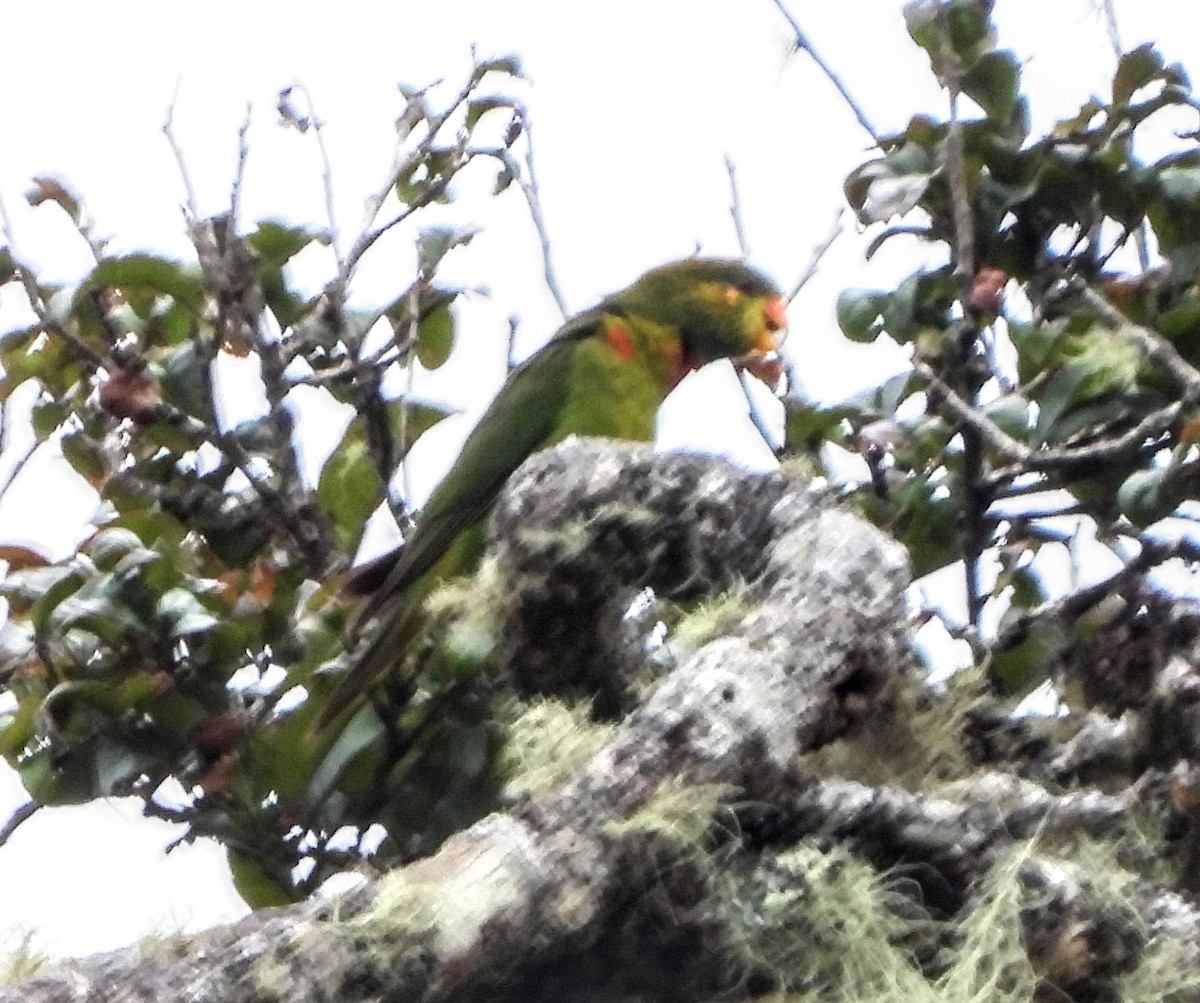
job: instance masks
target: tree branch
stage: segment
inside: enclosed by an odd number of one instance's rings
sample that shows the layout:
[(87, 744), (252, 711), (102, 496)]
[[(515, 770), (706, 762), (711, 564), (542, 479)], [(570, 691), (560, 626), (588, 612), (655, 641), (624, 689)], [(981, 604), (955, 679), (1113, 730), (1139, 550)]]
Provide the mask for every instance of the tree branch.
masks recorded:
[(542, 254), (543, 272), (546, 285), (555, 301), (561, 316), (565, 319), (569, 314), (568, 305), (560, 286), (554, 266), (548, 230), (544, 217), (539, 186), (536, 173), (531, 123), (527, 119), (523, 123), (526, 145), (525, 160), (526, 176), (518, 175), (518, 182), (529, 209), (531, 218), (538, 236)]
[(817, 51), (809, 38), (792, 14), (788, 11), (782, 0), (773, 0), (777, 8), (790, 25), (793, 32), (795, 51), (806, 51), (830, 81), (851, 110), (859, 123), (871, 137), (876, 146), (880, 145), (881, 138), (861, 107), (851, 95), (839, 76)]

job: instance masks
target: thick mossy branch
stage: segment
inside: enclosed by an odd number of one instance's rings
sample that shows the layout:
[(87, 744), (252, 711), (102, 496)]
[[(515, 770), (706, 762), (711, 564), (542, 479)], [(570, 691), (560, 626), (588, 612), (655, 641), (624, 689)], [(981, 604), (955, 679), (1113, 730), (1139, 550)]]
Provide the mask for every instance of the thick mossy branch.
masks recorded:
[[(601, 935), (616, 903), (629, 894), (630, 865), (646, 838), (643, 825), (621, 825), (647, 813), (666, 789), (729, 790), (731, 801), (771, 801), (792, 760), (846, 729), (908, 662), (902, 594), (908, 574), (897, 546), (818, 495), (781, 477), (752, 477), (722, 462), (609, 443), (575, 441), (534, 458), (515, 477), (498, 509), (494, 536), (498, 565), (516, 569), (508, 629), (514, 665), (535, 651), (555, 651), (556, 662), (584, 643), (583, 627), (600, 625), (612, 590), (646, 584), (673, 595), (712, 595), (724, 584), (745, 578), (755, 594), (746, 617), (671, 672), (572, 781), (505, 816), (493, 816), (448, 841), (439, 852), (341, 906), (304, 905), (202, 937), (188, 962), (124, 954), (24, 987), (21, 999), (58, 999), (85, 981), (90, 999), (126, 999), (135, 980), (160, 997), (202, 984), (201, 999), (241, 999), (251, 985), (255, 999), (425, 998), (449, 994), (549, 960)], [(696, 797), (697, 823), (684, 830), (707, 828), (712, 799)], [(572, 621), (571, 631), (550, 629), (556, 606)]]
[[(730, 999), (782, 989), (834, 1001), (879, 991), (908, 999), (996, 998), (1001, 987), (1048, 985), (1096, 999), (1141, 971), (1186, 971), (1200, 952), (1200, 916), (1184, 898), (1120, 871), (1119, 863), (1076, 865), (1043, 856), (1084, 832), (1105, 833), (1135, 795), (1052, 794), (1028, 781), (988, 774), (935, 793), (909, 792), (882, 777), (868, 785), (824, 774), (829, 743), (896, 713), (910, 661), (903, 592), (909, 576), (899, 547), (828, 498), (780, 475), (751, 476), (723, 462), (598, 441), (573, 441), (531, 459), (514, 477), (497, 508), (487, 575), (497, 589), (501, 663), (538, 695), (521, 727), (551, 720), (548, 737), (524, 735), (519, 772), (531, 777), (540, 754), (559, 762), (510, 790), (520, 803), (449, 838), (436, 853), (342, 899), (273, 910), (175, 945), (149, 945), (83, 962), (0, 993), (0, 1001), (188, 999), (207, 1001), (520, 1000)], [(675, 664), (645, 696), (623, 671), (637, 659), (607, 661), (602, 636), (621, 615), (630, 593), (648, 586), (669, 597), (717, 600), (730, 589), (738, 600), (720, 615), (721, 633)], [(608, 687), (613, 723), (597, 724), (549, 702), (585, 693), (589, 679)], [(1009, 870), (1014, 839), (1040, 840)], [(1195, 979), (1172, 982), (1181, 999), (1200, 999)], [(1089, 874), (1121, 874), (1119, 893), (1102, 887)], [(1006, 955), (971, 929), (1003, 933)], [(1006, 902), (1005, 925), (990, 922), (998, 895)], [(839, 957), (859, 959), (853, 971), (839, 966)]]

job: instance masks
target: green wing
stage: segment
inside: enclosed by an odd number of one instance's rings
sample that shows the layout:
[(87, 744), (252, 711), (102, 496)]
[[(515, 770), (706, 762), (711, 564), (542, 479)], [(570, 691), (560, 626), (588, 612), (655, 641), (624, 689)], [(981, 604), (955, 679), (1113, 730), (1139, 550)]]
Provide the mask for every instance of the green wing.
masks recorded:
[[(394, 557), (394, 564), (379, 588), (370, 596), (356, 618), (362, 623), (436, 564), (459, 535), (486, 515), (508, 477), (524, 460), (554, 434), (568, 391), (568, 379), (572, 356), (579, 342), (595, 334), (601, 327), (603, 314), (593, 311), (570, 320), (543, 348), (510, 374), (508, 380), (466, 440), (452, 468), (434, 490), (419, 515), (417, 528)], [(447, 568), (446, 575), (454, 575), (459, 569)], [(386, 564), (393, 554), (380, 559)]]

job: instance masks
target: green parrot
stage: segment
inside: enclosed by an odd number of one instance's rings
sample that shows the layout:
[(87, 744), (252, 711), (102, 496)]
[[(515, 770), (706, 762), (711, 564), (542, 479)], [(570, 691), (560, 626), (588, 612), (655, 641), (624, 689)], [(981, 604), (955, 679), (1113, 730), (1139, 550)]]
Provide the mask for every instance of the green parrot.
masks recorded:
[(693, 257), (651, 269), (628, 287), (565, 322), (546, 345), (513, 371), (465, 442), (459, 456), (418, 515), (415, 529), (401, 547), (350, 572), (344, 591), (365, 598), (353, 619), (354, 631), (378, 617), (377, 629), (321, 711), (320, 723), (327, 723), (354, 704), (399, 663), (421, 620), (420, 607), (435, 586), (475, 569), (483, 553), (488, 515), (506, 479), (531, 454), (576, 434), (642, 441), (652, 440), (658, 406), (687, 373), (710, 362), (729, 357), (772, 386), (782, 374), (776, 335), (786, 327), (785, 302), (774, 282), (739, 260)]

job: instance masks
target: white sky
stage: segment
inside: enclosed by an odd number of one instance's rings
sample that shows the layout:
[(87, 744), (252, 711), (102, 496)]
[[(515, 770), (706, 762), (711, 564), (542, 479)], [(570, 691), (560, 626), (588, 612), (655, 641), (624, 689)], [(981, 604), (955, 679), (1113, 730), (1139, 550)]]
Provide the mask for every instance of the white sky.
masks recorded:
[[(52, 6), (8, 2), (0, 12), (0, 192), (14, 217), (18, 250), (50, 277), (69, 281), (85, 272), (88, 260), (51, 209), (29, 210), (22, 198), (34, 174), (60, 174), (85, 195), (91, 214), (116, 249), (154, 248), (185, 256), (179, 176), (160, 129), (178, 79), (175, 126), (205, 213), (225, 208), (246, 102), (255, 106), (243, 209), (247, 221), (278, 215), (324, 224), (319, 162), (312, 139), (275, 126), (278, 88), (301, 81), (315, 98), (333, 160), (337, 219), (345, 241), (355, 235), (365, 195), (379, 185), (390, 158), (399, 99), (394, 83), (458, 82), (474, 43), (482, 55), (520, 54), (528, 75), (542, 195), (561, 283), (573, 310), (626, 283), (645, 268), (701, 247), (708, 253), (736, 253), (723, 157), (729, 153), (737, 165), (746, 228), (755, 262), (787, 286), (831, 225), (844, 175), (865, 158), (868, 140), (808, 58), (789, 56), (790, 32), (770, 0), (608, 0), (604, 4), (480, 0), (314, 3), (63, 0)], [(162, 860), (165, 826), (133, 821), (129, 806), (43, 811), (0, 850), (0, 930), (32, 930), (35, 946), (57, 953), (81, 953), (121, 944), (148, 930), (201, 925), (237, 914), (216, 847), (193, 847)], [(416, 477), (425, 485), (434, 480), (502, 375), (508, 316), (521, 317), (519, 352), (526, 355), (550, 334), (559, 320), (541, 280), (541, 252), (514, 188), (504, 200), (451, 210), (451, 217), (486, 227), (472, 245), (449, 258), (444, 277), (491, 287), (491, 296), (462, 310), (460, 327), (471, 332), (453, 365), (422, 384), (423, 392), (453, 400), (468, 416), (425, 447)], [(818, 4), (792, 0), (792, 11), (881, 131), (898, 128), (917, 110), (941, 111), (923, 57), (906, 38), (898, 0), (855, 0)], [(1035, 128), (1074, 111), (1093, 92), (1103, 93), (1114, 63), (1091, 0), (998, 0), (1001, 39), (1026, 61), (1026, 91), (1034, 98)], [(885, 250), (868, 270), (861, 262), (861, 241), (847, 235), (825, 259), (821, 273), (792, 306), (790, 343), (808, 393), (829, 401), (861, 387), (882, 367), (879, 349), (835, 350), (833, 298), (845, 286), (883, 284), (913, 269), (912, 258)], [(32, 542), (61, 557), (86, 533), (95, 500), (75, 486), (60, 460), (40, 456), (0, 505), (0, 542)], [(738, 454), (753, 464), (768, 462), (733, 415), (707, 422), (709, 398), (725, 377), (715, 372), (690, 379), (667, 408), (666, 442)], [(1200, 12), (1176, 0), (1116, 0), (1125, 46), (1158, 40), (1168, 60), (1192, 59)], [(363, 274), (358, 293), (367, 301), (407, 282), (412, 263), (397, 240)], [(0, 819), (24, 799), (11, 774), (0, 769)], [(313, 456), (333, 446), (336, 425), (311, 423)], [(0, 321), (17, 301), (12, 289), (0, 295)]]

